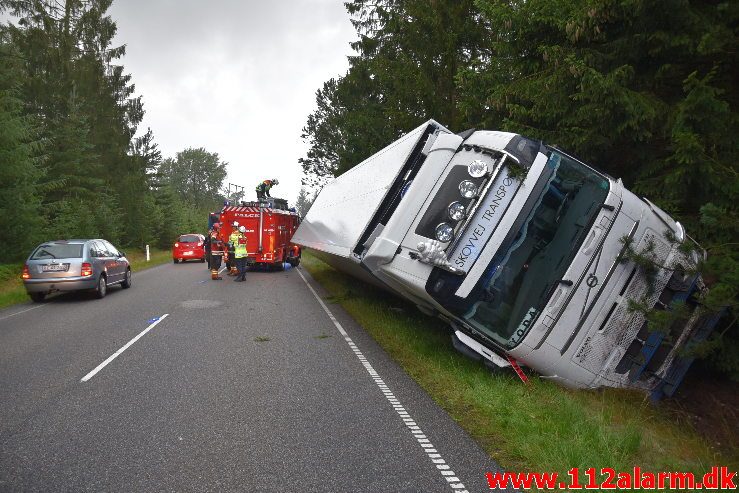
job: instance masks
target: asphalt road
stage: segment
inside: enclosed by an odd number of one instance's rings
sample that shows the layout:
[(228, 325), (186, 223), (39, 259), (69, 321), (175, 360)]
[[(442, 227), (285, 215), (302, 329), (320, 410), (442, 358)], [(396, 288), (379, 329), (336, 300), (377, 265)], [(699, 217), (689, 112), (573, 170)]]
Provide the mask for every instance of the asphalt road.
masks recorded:
[[(302, 269), (249, 273), (246, 283), (210, 280), (203, 263), (165, 265), (134, 274), (132, 289), (112, 288), (102, 301), (79, 295), (64, 295), (42, 304), (22, 304), (0, 312), (0, 491), (94, 491), (421, 492), (488, 491), (484, 473), (499, 469), (476, 443), (337, 305), (326, 304), (336, 322), (332, 321), (302, 277), (323, 297), (324, 293)], [(138, 335), (138, 339), (91, 377), (93, 371)]]

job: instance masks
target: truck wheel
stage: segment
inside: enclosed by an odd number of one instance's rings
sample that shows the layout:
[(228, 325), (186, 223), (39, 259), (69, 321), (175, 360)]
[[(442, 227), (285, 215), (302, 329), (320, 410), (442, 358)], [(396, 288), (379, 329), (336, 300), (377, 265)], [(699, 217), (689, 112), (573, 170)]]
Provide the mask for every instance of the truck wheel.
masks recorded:
[(125, 278), (121, 285), (123, 289), (127, 289), (131, 287), (132, 281), (132, 274), (130, 269), (127, 269)]
[(99, 278), (95, 292), (95, 298), (101, 299), (105, 297), (107, 293), (107, 285), (106, 278), (103, 274)]
[(36, 303), (42, 302), (45, 298), (46, 294), (42, 292), (32, 292), (34, 293), (29, 293), (29, 295), (33, 302), (38, 302)]
[(295, 257), (296, 258), (292, 259), (291, 264), (293, 267), (298, 267), (300, 264), (300, 257)]
[(284, 270), (284, 266), (283, 262), (278, 262), (271, 264), (271, 270), (278, 271), (282, 271)]

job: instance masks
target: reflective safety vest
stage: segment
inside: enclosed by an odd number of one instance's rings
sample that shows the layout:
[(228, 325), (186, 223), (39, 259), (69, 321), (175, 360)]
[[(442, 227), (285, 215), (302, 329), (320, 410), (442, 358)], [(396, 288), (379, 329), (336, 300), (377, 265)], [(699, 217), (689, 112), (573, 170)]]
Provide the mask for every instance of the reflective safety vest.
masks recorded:
[(242, 258), (248, 256), (247, 247), (247, 239), (243, 234), (239, 234), (238, 237), (234, 243), (234, 247), (235, 253), (234, 251), (235, 258)]
[(234, 232), (233, 231), (229, 237), (230, 249), (232, 251), (237, 243), (238, 238), (240, 237), (240, 233), (236, 229)]

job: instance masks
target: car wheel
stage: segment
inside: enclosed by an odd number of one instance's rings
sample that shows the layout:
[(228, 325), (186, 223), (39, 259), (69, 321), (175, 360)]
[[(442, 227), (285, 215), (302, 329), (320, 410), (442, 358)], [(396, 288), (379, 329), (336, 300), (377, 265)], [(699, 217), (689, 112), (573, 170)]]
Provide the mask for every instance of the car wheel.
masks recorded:
[(203, 263), (206, 261), (205, 257), (204, 257), (200, 259), (200, 262)]
[(46, 294), (42, 292), (32, 292), (34, 293), (29, 293), (29, 295), (33, 302), (37, 302), (38, 303), (44, 301)]
[(180, 261), (178, 259), (174, 258), (173, 261), (174, 264), (176, 264)]
[(101, 299), (105, 297), (107, 293), (107, 287), (106, 278), (103, 274), (99, 278), (97, 286), (95, 290), (95, 294), (96, 298)]
[(123, 289), (127, 289), (131, 287), (132, 279), (132, 274), (130, 269), (127, 269), (125, 278), (121, 285)]

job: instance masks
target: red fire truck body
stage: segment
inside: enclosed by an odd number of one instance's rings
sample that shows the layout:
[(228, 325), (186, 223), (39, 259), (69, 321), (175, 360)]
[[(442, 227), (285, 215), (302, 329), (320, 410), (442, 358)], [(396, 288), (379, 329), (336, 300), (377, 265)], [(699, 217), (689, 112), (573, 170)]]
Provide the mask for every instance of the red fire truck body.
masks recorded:
[(296, 212), (288, 210), (286, 201), (279, 199), (270, 199), (262, 202), (242, 202), (241, 206), (231, 205), (224, 206), (219, 215), (221, 237), (226, 243), (233, 230), (232, 225), (234, 221), (245, 227), (247, 240), (248, 265), (262, 264), (281, 269), (285, 261), (293, 266), (297, 266), (300, 261), (301, 250), (299, 246), (291, 243), (291, 239), (299, 224), (299, 218)]

